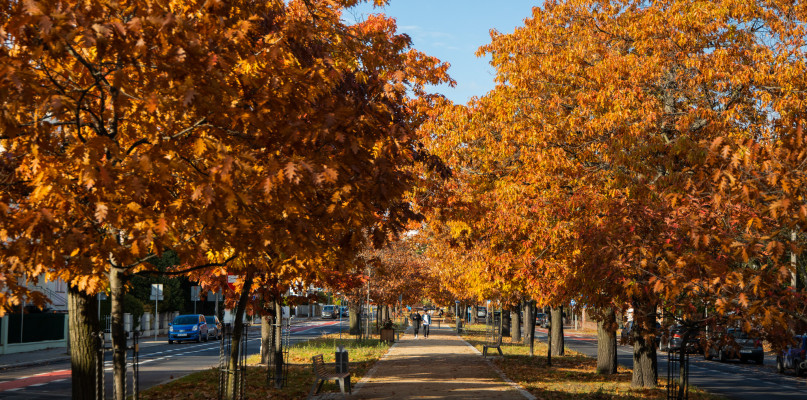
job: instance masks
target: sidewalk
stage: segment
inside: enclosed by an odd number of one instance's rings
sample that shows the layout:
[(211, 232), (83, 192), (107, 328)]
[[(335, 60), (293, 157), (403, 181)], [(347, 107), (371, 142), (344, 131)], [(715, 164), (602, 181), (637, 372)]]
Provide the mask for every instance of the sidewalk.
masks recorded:
[(505, 382), (491, 363), (482, 358), (478, 351), (467, 344), (451, 329), (445, 326), (439, 329), (433, 328), (428, 339), (414, 339), (409, 328), (406, 333), (354, 388), (353, 393), (355, 399), (535, 399), (513, 383)]

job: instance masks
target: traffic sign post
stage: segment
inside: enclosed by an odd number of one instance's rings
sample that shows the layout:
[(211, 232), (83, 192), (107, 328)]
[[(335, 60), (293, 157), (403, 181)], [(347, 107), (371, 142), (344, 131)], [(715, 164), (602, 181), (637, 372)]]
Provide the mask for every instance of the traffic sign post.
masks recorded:
[(194, 314), (198, 313), (197, 312), (196, 304), (200, 297), (200, 286), (192, 286), (191, 289), (191, 299), (194, 303)]
[(158, 300), (164, 300), (163, 295), (163, 284), (152, 284), (150, 299), (155, 301), (155, 307), (154, 311), (155, 319), (153, 324), (154, 326), (154, 335), (155, 341), (157, 340), (158, 330), (158, 318), (159, 320), (158, 311)]

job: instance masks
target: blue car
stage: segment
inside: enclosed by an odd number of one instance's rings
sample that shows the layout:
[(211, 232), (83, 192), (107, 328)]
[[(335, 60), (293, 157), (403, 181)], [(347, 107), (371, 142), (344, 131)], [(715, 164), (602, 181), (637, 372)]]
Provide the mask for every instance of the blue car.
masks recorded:
[(169, 326), (169, 332), (168, 343), (171, 344), (175, 341), (179, 342), (184, 341), (193, 341), (200, 342), (208, 340), (208, 327), (204, 315), (198, 314), (192, 314), (188, 315), (180, 315), (175, 318)]

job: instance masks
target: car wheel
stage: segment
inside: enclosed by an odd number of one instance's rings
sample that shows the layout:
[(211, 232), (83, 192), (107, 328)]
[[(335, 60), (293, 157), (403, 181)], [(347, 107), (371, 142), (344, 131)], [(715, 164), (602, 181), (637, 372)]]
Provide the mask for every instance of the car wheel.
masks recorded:
[(759, 357), (755, 360), (755, 361), (757, 365), (763, 365), (764, 361), (764, 355)]
[(197, 343), (201, 343), (202, 341), (202, 336), (201, 331), (197, 337)]
[(796, 364), (795, 369), (796, 376), (799, 377), (803, 376), (804, 372), (804, 370), (802, 369), (800, 364)]
[(169, 346), (171, 344), (173, 344), (173, 340), (170, 340), (169, 338), (168, 342)]
[(784, 373), (784, 367), (783, 360), (781, 356), (777, 356), (776, 361), (776, 368), (778, 373)]
[(718, 359), (719, 357), (720, 362), (726, 362), (727, 360), (727, 355), (725, 351), (721, 349), (720, 351), (719, 349)]

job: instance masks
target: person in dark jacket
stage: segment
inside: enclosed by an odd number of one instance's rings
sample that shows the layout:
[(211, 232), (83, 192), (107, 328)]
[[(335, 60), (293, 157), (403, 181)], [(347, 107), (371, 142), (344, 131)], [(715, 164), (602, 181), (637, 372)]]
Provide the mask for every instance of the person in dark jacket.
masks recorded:
[(421, 319), (421, 318), (420, 314), (416, 311), (410, 315), (410, 319), (411, 319), (414, 331), (414, 337), (418, 339), (418, 333), (420, 329)]

